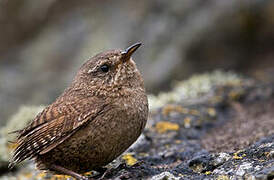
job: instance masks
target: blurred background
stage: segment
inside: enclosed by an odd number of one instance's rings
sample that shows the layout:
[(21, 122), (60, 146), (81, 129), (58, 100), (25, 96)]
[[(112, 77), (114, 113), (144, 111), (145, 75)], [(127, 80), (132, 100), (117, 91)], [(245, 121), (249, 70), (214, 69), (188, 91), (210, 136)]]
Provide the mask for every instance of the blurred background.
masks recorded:
[(27, 0), (0, 0), (0, 126), (4, 125), (7, 119), (22, 105), (33, 105), (48, 104), (61, 94), (65, 87), (70, 83), (78, 68), (90, 57), (102, 51), (109, 49), (123, 49), (136, 42), (142, 42), (143, 46), (135, 53), (134, 58), (145, 79), (145, 84), (148, 92), (156, 94), (162, 91), (168, 91), (176, 81), (183, 80), (189, 77), (193, 74), (211, 71), (218, 69), (226, 71), (233, 71), (265, 81), (272, 80), (274, 71), (274, 1), (266, 0), (155, 0), (148, 1), (144, 0), (132, 1), (122, 0), (112, 1), (92, 0), (45, 0), (41, 1)]

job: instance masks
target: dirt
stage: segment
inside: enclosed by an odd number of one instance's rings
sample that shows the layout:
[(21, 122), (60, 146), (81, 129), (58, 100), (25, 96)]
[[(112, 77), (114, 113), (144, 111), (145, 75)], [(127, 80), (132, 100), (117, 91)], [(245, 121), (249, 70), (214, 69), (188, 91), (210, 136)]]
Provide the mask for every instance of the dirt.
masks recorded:
[[(255, 81), (245, 83), (230, 84), (212, 89), (212, 97), (189, 105), (179, 102), (172, 104), (166, 104), (150, 113), (149, 122), (142, 136), (135, 145), (131, 147), (128, 151), (107, 166), (108, 170), (104, 179), (181, 179), (185, 180), (196, 179), (274, 179), (274, 164), (273, 157), (274, 143), (274, 83), (261, 84)], [(29, 179), (58, 179), (52, 174), (34, 170), (34, 166), (31, 162), (28, 166), (19, 167), (16, 171), (3, 173), (3, 179), (8, 179), (12, 177)], [(95, 178), (103, 176), (98, 172), (91, 171), (86, 174), (87, 177)], [(66, 176), (61, 179), (73, 179)]]
[(202, 140), (203, 146), (208, 150), (214, 152), (230, 152), (240, 150), (250, 145), (255, 142), (261, 138), (269, 135), (274, 134), (274, 98), (266, 101), (256, 102), (252, 104), (247, 103), (241, 104), (237, 102), (232, 103), (231, 105), (234, 111), (233, 118), (224, 125), (220, 127), (212, 129)]

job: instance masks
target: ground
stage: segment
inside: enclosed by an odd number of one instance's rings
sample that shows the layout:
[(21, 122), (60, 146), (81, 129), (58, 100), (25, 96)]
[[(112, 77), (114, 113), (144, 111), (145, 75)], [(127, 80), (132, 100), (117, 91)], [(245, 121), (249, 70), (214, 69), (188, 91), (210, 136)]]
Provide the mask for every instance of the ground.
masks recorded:
[[(110, 170), (105, 176), (105, 179), (152, 179), (156, 180), (163, 179), (217, 179), (221, 180), (236, 179), (264, 179), (266, 180), (274, 178), (274, 112), (272, 111), (274, 103), (274, 84), (270, 83), (262, 82), (228, 73), (218, 73), (214, 73), (198, 76), (189, 81), (179, 83), (173, 91), (157, 96), (150, 97), (150, 113), (147, 126), (144, 132), (135, 144), (119, 158), (107, 166)], [(58, 176), (34, 170), (34, 163), (26, 163), (16, 168), (13, 172), (7, 171), (5, 158), (1, 155), (2, 159), (1, 168), (1, 178), (18, 179), (72, 179), (68, 176)], [(85, 174), (92, 178), (97, 178), (101, 176), (97, 173), (92, 171)], [(8, 153), (11, 147), (5, 149)], [(215, 76), (223, 77), (219, 80)], [(187, 92), (191, 95), (186, 97)]]

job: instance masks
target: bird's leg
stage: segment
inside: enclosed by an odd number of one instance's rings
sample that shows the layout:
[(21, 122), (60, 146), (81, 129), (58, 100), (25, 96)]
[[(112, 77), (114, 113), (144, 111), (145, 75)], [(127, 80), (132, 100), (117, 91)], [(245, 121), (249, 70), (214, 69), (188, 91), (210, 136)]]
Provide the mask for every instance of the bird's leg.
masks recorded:
[(93, 169), (99, 173), (100, 174), (102, 174), (108, 169), (104, 167), (98, 167)]
[(60, 173), (69, 175), (79, 180), (86, 180), (90, 179), (77, 173), (72, 171), (60, 166), (52, 164), (50, 167), (50, 169), (56, 171), (56, 172), (60, 172)]
[(103, 173), (99, 179), (99, 180), (103, 180), (105, 177), (109, 175), (110, 172), (111, 174), (111, 171), (115, 171), (115, 169), (124, 168), (122, 167), (126, 164), (124, 163), (120, 164), (117, 168), (107, 168)]
[(106, 175), (110, 173), (112, 169), (110, 168), (106, 169), (105, 171), (99, 179), (99, 180), (103, 180), (104, 179)]

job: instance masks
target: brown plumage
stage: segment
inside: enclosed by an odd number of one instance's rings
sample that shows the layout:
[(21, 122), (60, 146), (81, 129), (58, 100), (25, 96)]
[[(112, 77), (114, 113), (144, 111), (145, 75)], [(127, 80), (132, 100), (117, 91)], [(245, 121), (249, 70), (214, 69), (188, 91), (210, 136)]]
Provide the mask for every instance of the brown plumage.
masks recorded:
[(23, 129), (18, 131), (17, 143), (18, 145), (14, 152), (10, 167), (25, 160), (34, 158), (39, 169), (49, 170), (57, 172), (71, 175), (79, 179), (84, 179), (84, 177), (78, 174), (100, 167), (109, 163), (123, 152), (138, 138), (145, 126), (147, 120), (148, 110), (148, 104), (142, 77), (137, 69), (135, 64), (130, 57), (141, 44), (137, 43), (130, 47), (124, 51), (118, 50), (112, 50), (101, 53), (93, 57), (82, 65), (72, 83), (57, 100), (44, 109), (28, 126)]

